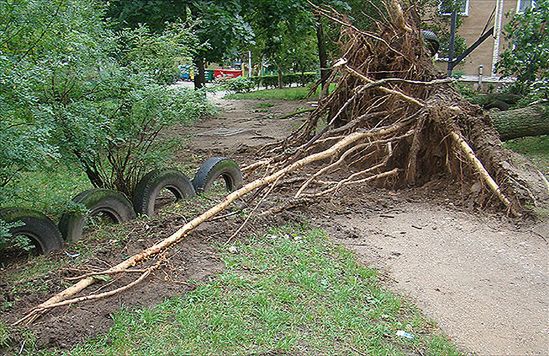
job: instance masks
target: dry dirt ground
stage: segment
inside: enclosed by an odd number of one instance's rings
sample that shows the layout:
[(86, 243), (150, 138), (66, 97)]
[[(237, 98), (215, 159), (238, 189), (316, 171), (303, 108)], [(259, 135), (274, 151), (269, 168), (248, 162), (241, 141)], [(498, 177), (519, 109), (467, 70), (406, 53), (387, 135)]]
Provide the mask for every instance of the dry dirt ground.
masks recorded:
[[(454, 191), (444, 192), (445, 187), (456, 187), (450, 182), (436, 182), (432, 185), (412, 190), (395, 192), (370, 188), (346, 188), (338, 196), (302, 211), (287, 212), (268, 223), (288, 221), (294, 215), (303, 216), (327, 230), (335, 241), (353, 249), (364, 263), (377, 268), (388, 287), (408, 296), (450, 336), (466, 352), (485, 355), (508, 354), (549, 354), (549, 259), (547, 222), (517, 224), (500, 215), (474, 211), (460, 202)], [(66, 348), (105, 331), (112, 325), (111, 313), (123, 308), (154, 305), (168, 297), (184, 293), (195, 286), (189, 280), (203, 280), (222, 270), (223, 265), (211, 246), (212, 242), (224, 242), (242, 222), (221, 220), (203, 226), (169, 254), (167, 266), (130, 291), (105, 300), (57, 309), (38, 321), (32, 328), (40, 348), (62, 347)], [(273, 106), (257, 101), (229, 101), (215, 98), (217, 105), (222, 108), (219, 117), (203, 121), (191, 130), (189, 147), (178, 154), (182, 161), (188, 161), (190, 156), (227, 155), (245, 164), (252, 161), (254, 149), (282, 138), (302, 123), (303, 117), (280, 119), (284, 114), (309, 106), (307, 102), (286, 102), (268, 101)], [(150, 221), (136, 220), (128, 225), (130, 239), (121, 246), (102, 240), (95, 246), (96, 256), (92, 263), (102, 270), (168, 236), (187, 221), (189, 216), (172, 215)], [(13, 322), (30, 308), (67, 285), (64, 277), (78, 275), (83, 271), (67, 269), (53, 271), (39, 281), (45, 288), (17, 296), (21, 299), (12, 310), (1, 315), (2, 321)], [(15, 269), (26, 268), (24, 264), (0, 270), (0, 302), (13, 300), (10, 285), (1, 281)], [(189, 128), (173, 129), (170, 134), (188, 136)], [(64, 262), (71, 259), (63, 251), (51, 257)], [(246, 235), (253, 227), (249, 226), (241, 235)], [(128, 283), (127, 278), (116, 283)]]
[[(378, 211), (372, 210), (371, 203), (364, 202), (364, 210), (353, 208), (351, 214), (337, 211), (335, 215), (319, 213), (315, 223), (326, 227), (336, 241), (354, 250), (365, 264), (378, 268), (387, 276), (388, 284), (391, 288), (409, 297), (449, 335), (464, 351), (486, 355), (498, 355), (549, 354), (549, 225), (548, 221), (518, 225), (501, 216), (471, 210), (454, 204), (455, 199), (445, 198), (439, 187), (434, 193), (426, 189), (398, 193), (384, 192), (390, 203), (383, 203)], [(306, 107), (307, 103), (275, 102), (269, 113), (257, 113), (258, 101), (230, 101), (217, 99), (217, 104), (225, 109), (219, 118), (206, 121), (195, 129), (199, 132), (193, 142), (194, 147), (206, 150), (213, 145), (228, 153), (238, 153), (243, 146), (256, 147), (284, 137), (302, 121), (298, 118), (277, 121), (276, 117), (300, 107)], [(364, 199), (381, 194), (374, 191), (366, 194)]]

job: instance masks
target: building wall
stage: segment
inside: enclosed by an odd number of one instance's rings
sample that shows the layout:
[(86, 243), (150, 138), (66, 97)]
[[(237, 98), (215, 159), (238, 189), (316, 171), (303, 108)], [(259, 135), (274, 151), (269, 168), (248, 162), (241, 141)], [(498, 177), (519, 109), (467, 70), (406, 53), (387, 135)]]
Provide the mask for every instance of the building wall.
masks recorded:
[[(461, 16), (462, 23), (458, 30), (458, 34), (465, 39), (467, 47), (473, 44), (481, 35), (496, 5), (497, 0), (469, 0), (469, 7), (468, 16)], [(495, 41), (493, 37), (489, 37), (474, 51), (457, 66), (455, 70), (464, 72), (465, 75), (478, 75), (479, 64), (484, 66), (484, 76), (491, 76), (492, 62)], [(505, 41), (503, 34), (503, 28), (509, 21), (512, 15), (516, 14), (517, 0), (503, 0), (502, 34), (500, 40), (499, 54), (501, 54), (506, 48)], [(488, 29), (495, 24), (492, 18), (487, 27)], [(439, 63), (438, 67), (446, 68), (447, 63)]]

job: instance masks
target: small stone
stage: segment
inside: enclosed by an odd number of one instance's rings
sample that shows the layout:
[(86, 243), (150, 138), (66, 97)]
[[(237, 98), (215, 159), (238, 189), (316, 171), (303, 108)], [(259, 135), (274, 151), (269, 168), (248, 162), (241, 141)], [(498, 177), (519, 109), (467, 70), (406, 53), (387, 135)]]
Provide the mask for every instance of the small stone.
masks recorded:
[(237, 247), (235, 246), (230, 246), (228, 250), (229, 252), (233, 254), (237, 254), (239, 251)]

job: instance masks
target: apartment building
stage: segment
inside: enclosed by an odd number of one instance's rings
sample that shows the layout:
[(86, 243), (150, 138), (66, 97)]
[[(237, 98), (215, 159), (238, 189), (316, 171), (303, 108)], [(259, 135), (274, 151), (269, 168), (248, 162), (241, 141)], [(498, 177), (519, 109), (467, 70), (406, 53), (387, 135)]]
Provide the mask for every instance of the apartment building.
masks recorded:
[[(535, 5), (535, 0), (462, 0), (460, 11), (462, 22), (456, 33), (465, 39), (467, 46), (472, 44), (487, 30), (494, 26), (494, 34), (486, 40), (460, 63), (454, 70), (461, 71), (467, 76), (477, 76), (479, 73), (479, 66), (483, 66), (483, 75), (486, 77), (499, 77), (494, 66), (501, 54), (507, 47), (503, 29), (513, 15)], [(448, 0), (443, 0), (439, 7), (439, 14), (442, 16), (451, 16), (450, 12), (445, 10), (445, 2)], [(438, 66), (444, 69), (447, 63), (443, 60), (438, 60)]]

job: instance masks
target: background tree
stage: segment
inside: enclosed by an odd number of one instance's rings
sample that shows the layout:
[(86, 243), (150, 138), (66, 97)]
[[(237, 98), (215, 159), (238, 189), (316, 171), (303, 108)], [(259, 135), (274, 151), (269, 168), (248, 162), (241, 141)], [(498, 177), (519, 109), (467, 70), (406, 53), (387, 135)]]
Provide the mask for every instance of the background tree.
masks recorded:
[(549, 38), (547, 34), (547, 28), (549, 24), (549, 0), (537, 0), (534, 6), (521, 13), (516, 14), (505, 27), (505, 34), (508, 41), (508, 48), (503, 54), (497, 66), (504, 76), (512, 76), (517, 78), (511, 89), (515, 92), (524, 95), (532, 95), (532, 100), (549, 99)]
[(248, 21), (243, 17), (244, 8), (241, 1), (235, 0), (225, 0), (221, 1), (192, 1), (189, 7), (193, 18), (196, 20), (196, 34), (202, 46), (198, 47), (194, 62), (196, 70), (194, 80), (195, 84), (195, 88), (200, 89), (206, 84), (205, 71), (205, 62), (221, 62), (228, 56), (237, 56), (238, 49), (254, 43), (254, 33), (252, 28)]
[[(169, 24), (157, 35), (143, 25), (133, 30), (113, 31), (104, 21), (104, 7), (97, 2), (76, 0), (24, 0), (13, 4), (3, 1), (0, 11), (6, 23), (0, 30), (0, 103), (0, 188), (12, 184), (20, 174), (54, 164), (60, 159), (67, 165), (81, 168), (94, 186), (116, 189), (130, 195), (137, 179), (148, 169), (168, 158), (167, 147), (158, 140), (158, 133), (164, 127), (180, 122), (191, 122), (208, 110), (204, 96), (169, 88), (164, 84), (173, 80), (174, 56), (194, 56), (192, 48), (197, 41), (190, 28), (178, 23)], [(0, 195), (7, 198), (6, 189)]]

